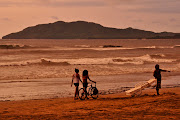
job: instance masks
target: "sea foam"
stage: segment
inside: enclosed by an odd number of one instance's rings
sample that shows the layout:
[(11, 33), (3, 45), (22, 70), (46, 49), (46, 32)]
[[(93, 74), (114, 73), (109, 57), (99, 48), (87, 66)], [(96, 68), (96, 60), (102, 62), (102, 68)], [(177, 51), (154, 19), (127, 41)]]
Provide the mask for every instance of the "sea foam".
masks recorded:
[(71, 59), (52, 59), (44, 58), (33, 60), (24, 61), (14, 62), (10, 62), (0, 63), (0, 66), (18, 66), (35, 65), (100, 65), (117, 64), (121, 65), (126, 64), (133, 64), (138, 65), (143, 64), (147, 62), (164, 63), (170, 63), (176, 61), (176, 59), (167, 59), (164, 54), (157, 54), (151, 55), (147, 54), (142, 56), (136, 57), (119, 57), (101, 58), (89, 58)]

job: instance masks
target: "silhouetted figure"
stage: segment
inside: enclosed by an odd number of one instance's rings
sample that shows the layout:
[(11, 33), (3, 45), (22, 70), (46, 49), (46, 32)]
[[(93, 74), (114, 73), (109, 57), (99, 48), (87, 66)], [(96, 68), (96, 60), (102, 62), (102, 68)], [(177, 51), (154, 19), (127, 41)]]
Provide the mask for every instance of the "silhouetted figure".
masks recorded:
[(96, 83), (96, 82), (90, 79), (88, 73), (88, 71), (86, 70), (84, 70), (82, 75), (83, 81), (83, 87), (85, 94), (86, 99), (87, 97), (87, 88), (88, 84), (87, 79), (89, 79), (89, 81)]
[(161, 72), (170, 72), (170, 71), (159, 69), (159, 65), (157, 63), (155, 66), (155, 70), (153, 74), (153, 76), (157, 79), (157, 83), (156, 87), (157, 95), (159, 95), (159, 90), (161, 87)]
[(79, 81), (81, 81), (82, 82), (80, 78), (79, 71), (79, 70), (75, 68), (75, 72), (72, 77), (72, 81), (71, 86), (72, 87), (73, 82), (75, 86), (75, 94), (74, 99), (78, 99), (79, 95)]

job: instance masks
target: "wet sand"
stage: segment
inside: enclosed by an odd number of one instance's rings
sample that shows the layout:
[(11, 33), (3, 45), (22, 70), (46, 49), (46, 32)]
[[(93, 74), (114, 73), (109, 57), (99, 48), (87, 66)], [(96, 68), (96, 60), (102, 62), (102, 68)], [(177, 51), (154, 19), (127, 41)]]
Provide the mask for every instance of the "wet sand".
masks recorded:
[(99, 98), (95, 100), (91, 99), (82, 101), (80, 100), (73, 100), (73, 98), (63, 98), (49, 99), (35, 100), (13, 101), (0, 101), (0, 119), (4, 120), (11, 119), (69, 119), (125, 119), (164, 119), (176, 119), (176, 120), (180, 119), (180, 87), (175, 88), (164, 88), (160, 90), (160, 95), (158, 96), (155, 95), (156, 92), (155, 89), (151, 89), (145, 90), (141, 96), (133, 97), (124, 95), (126, 93), (115, 94), (103, 95), (99, 96)]
[[(70, 86), (71, 82), (71, 77), (67, 78), (58, 78), (30, 79), (4, 80), (0, 80), (0, 101), (12, 101), (23, 100), (40, 99), (61, 98), (73, 97), (74, 95), (74, 86), (72, 87)], [(145, 73), (143, 74), (130, 74), (129, 73), (128, 78), (126, 74), (122, 75), (104, 76), (90, 76), (91, 79), (97, 82), (96, 88), (97, 87), (99, 91), (100, 95), (110, 94), (114, 94), (123, 92), (130, 89), (131, 88), (133, 88), (136, 84), (143, 83), (151, 79), (153, 79), (152, 74), (152, 73)], [(176, 75), (178, 76), (169, 76), (163, 77), (162, 82), (162, 88), (167, 88), (180, 87), (180, 82), (179, 80), (180, 76)], [(81, 82), (79, 88), (83, 88)], [(154, 87), (150, 87), (151, 90)], [(90, 82), (89, 85), (91, 84)]]

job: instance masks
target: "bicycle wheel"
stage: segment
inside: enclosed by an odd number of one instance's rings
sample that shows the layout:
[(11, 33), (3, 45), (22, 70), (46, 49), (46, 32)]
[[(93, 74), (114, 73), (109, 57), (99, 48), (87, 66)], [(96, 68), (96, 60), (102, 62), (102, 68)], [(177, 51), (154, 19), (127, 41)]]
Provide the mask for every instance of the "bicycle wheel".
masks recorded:
[(84, 100), (86, 96), (85, 95), (84, 89), (82, 87), (79, 91), (79, 98), (82, 100)]
[(98, 95), (98, 89), (96, 87), (92, 87), (89, 91), (90, 94), (93, 99), (97, 99)]

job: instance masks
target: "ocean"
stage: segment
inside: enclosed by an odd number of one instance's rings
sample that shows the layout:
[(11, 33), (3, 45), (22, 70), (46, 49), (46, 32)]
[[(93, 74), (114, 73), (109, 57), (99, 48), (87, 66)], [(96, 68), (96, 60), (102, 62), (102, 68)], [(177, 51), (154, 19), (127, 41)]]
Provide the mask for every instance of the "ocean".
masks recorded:
[(152, 74), (155, 68), (153, 67), (157, 64), (159, 64), (161, 69), (171, 70), (171, 73), (162, 73), (164, 82), (163, 87), (179, 87), (180, 69), (180, 39), (60, 39), (56, 40), (52, 39), (47, 40), (45, 39), (10, 39), (2, 39), (0, 42), (0, 100), (13, 100), (36, 99), (44, 98), (65, 97), (72, 97), (74, 93), (74, 88), (70, 88), (71, 78), (75, 68), (79, 68), (81, 76), (83, 70), (88, 70), (90, 78), (97, 82), (97, 86), (102, 94), (108, 94), (122, 92), (133, 87), (137, 83), (146, 81), (153, 78)]

